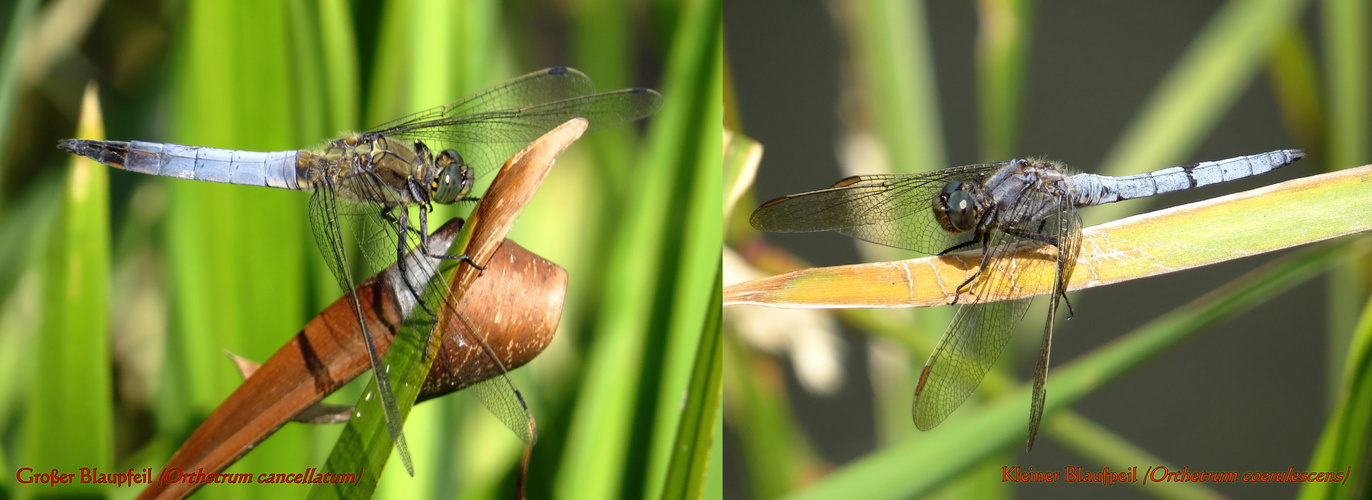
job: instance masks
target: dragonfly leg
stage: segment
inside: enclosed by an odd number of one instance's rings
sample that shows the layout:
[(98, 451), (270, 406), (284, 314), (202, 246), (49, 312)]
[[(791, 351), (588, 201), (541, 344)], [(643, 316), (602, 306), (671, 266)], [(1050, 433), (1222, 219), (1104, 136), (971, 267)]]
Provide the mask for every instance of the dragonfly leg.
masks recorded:
[(971, 283), (982, 274), (988, 264), (991, 240), (989, 234), (993, 227), (998, 216), (997, 211), (994, 206), (984, 212), (975, 229), (973, 238), (966, 242), (948, 249), (939, 254), (942, 255), (960, 248), (970, 246), (978, 242), (982, 243), (982, 258), (977, 270), (955, 289), (955, 296), (950, 305), (956, 305), (964, 288), (970, 289)]
[[(408, 208), (400, 204), (397, 208), (401, 213), (394, 217), (389, 217), (397, 222), (399, 238), (397, 245), (398, 256), (397, 265), (401, 272), (402, 280), (411, 294), (416, 299), (416, 303), (424, 312), (437, 321), (439, 317), (429, 304), (423, 300), (422, 289), (417, 291), (414, 284), (409, 281), (409, 274), (405, 269), (407, 240), (409, 233), (416, 230), (408, 225)], [(427, 212), (421, 207), (420, 214), (421, 226), (419, 238), (422, 251), (426, 255), (431, 255), (427, 247)], [(429, 350), (436, 325), (425, 334), (423, 356), (427, 360), (429, 356)], [(428, 287), (426, 282), (422, 287)], [(439, 275), (436, 279), (443, 279)]]
[[(1046, 221), (1040, 224), (1039, 232), (1021, 230), (1023, 229), (1008, 228), (1004, 231), (1008, 234), (1053, 246), (1057, 251), (1061, 252), (1061, 248), (1058, 237), (1046, 235), (1041, 232), (1046, 223)], [(1067, 306), (1068, 310), (1068, 315), (1067, 319), (1071, 319), (1074, 315), (1074, 311), (1069, 299), (1064, 293), (1061, 298)]]
[(460, 262), (466, 262), (466, 263), (479, 271), (484, 271), (485, 267), (477, 264), (471, 257), (464, 253), (464, 254), (455, 256), (449, 255), (430, 255), (431, 258), (450, 260), (457, 260)]
[(1004, 231), (1008, 234), (1018, 237), (1035, 241), (1058, 248), (1059, 241), (1057, 237), (1047, 235), (1040, 232), (1031, 231), (1015, 228), (1005, 228)]
[(479, 271), (485, 271), (484, 266), (478, 265), (471, 257), (464, 253), (456, 256), (444, 254), (435, 254), (430, 251), (427, 245), (427, 236), (428, 232), (427, 215), (432, 209), (432, 204), (425, 204), (429, 207), (429, 211), (421, 210), (419, 214), (420, 222), (420, 241), (423, 252), (427, 257), (440, 260), (456, 260), (467, 263)]
[(966, 288), (970, 291), (970, 283), (976, 279), (981, 273), (980, 267), (973, 275), (966, 280), (955, 289), (955, 295), (950, 305), (956, 305), (961, 295), (963, 289)]
[(428, 214), (432, 212), (432, 204), (427, 203), (421, 207), (419, 214), (420, 223), (419, 242), (424, 254), (427, 256), (432, 256), (433, 254), (430, 250), (427, 243), (429, 233), (428, 230), (428, 223), (427, 218)]
[(938, 253), (939, 256), (945, 255), (965, 248), (970, 247), (978, 242), (980, 237), (977, 237), (970, 240), (948, 248)]
[[(382, 212), (382, 218), (389, 222), (396, 224), (398, 238), (396, 250), (397, 254), (396, 264), (405, 286), (421, 308), (433, 318), (437, 318), (436, 314), (422, 299), (422, 289), (416, 291), (415, 284), (410, 282), (409, 275), (406, 268), (407, 264), (406, 254), (408, 253), (408, 235), (417, 229), (409, 227), (408, 208), (402, 205), (398, 205), (394, 208), (398, 213), (387, 210)], [(421, 235), (420, 241), (422, 246), (426, 247), (425, 238)], [(421, 210), (421, 221), (425, 218)], [(427, 247), (425, 251), (427, 255)]]
[(950, 305), (956, 305), (964, 289), (970, 290), (971, 283), (978, 278), (986, 268), (989, 262), (990, 238), (986, 237), (983, 230), (979, 228), (977, 231), (978, 236), (971, 241), (982, 241), (982, 256), (981, 261), (976, 271), (955, 289), (955, 295), (953, 300)]

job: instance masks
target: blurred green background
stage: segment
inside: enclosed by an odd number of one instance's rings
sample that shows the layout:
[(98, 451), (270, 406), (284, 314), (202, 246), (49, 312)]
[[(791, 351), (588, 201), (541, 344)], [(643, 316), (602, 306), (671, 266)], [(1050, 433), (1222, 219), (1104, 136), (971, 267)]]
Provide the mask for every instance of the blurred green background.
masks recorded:
[[(1345, 238), (1315, 249), (1297, 249), (1072, 294), (1075, 317), (1058, 316), (1047, 399), (1064, 398), (1067, 369), (1074, 362), (1104, 384), (1070, 409), (1047, 417), (1033, 452), (1023, 451), (1029, 405), (1021, 382), (1030, 378), (1041, 337), (1045, 301), (1039, 300), (979, 392), (935, 430), (920, 433), (911, 422), (911, 399), (920, 370), (954, 309), (805, 311), (730, 306), (726, 336), (726, 495), (732, 498), (902, 498), (938, 493), (949, 497), (1192, 496), (1282, 497), (1367, 495), (1368, 427), (1369, 404), (1367, 265), (1358, 259), (1368, 242)], [(731, 2), (725, 16), (729, 84), (725, 125), (765, 147), (751, 194), (728, 216), (726, 244), (763, 276), (793, 269), (910, 258), (918, 254), (862, 244), (838, 233), (758, 234), (746, 220), (760, 201), (826, 187), (847, 175), (921, 170), (1042, 155), (1084, 171), (1117, 175), (1286, 148), (1304, 148), (1311, 156), (1271, 174), (1204, 189), (1082, 210), (1087, 226), (1157, 208), (1167, 207), (1372, 162), (1368, 76), (1372, 63), (1371, 14), (1365, 1), (1043, 2), (1011, 0), (921, 2), (876, 0), (778, 5), (762, 2)], [(1062, 472), (1064, 466), (1115, 470), (1156, 465), (1214, 471), (1354, 470), (1349, 485), (1261, 483), (1117, 486), (1002, 482), (1004, 467)], [(1280, 267), (1265, 277), (1244, 279), (1234, 290), (1254, 297), (1232, 310), (1213, 302), (1191, 311), (1192, 324), (1149, 324), (1267, 262)], [(1122, 346), (1117, 340), (1136, 329), (1162, 347), (1130, 350), (1114, 366), (1095, 355)], [(1133, 368), (1117, 380), (1106, 366)], [(1358, 212), (1329, 217), (1372, 217)]]
[[(162, 179), (104, 168), (72, 171), (73, 158), (53, 147), (58, 139), (75, 136), (83, 89), (91, 82), (98, 86), (105, 137), (252, 150), (308, 149), (340, 135), (434, 106), (542, 67), (566, 64), (586, 72), (601, 90), (648, 86), (664, 93), (665, 107), (646, 121), (585, 137), (566, 152), (509, 237), (569, 270), (570, 287), (557, 338), (539, 358), (513, 374), (540, 426), (526, 490), (531, 498), (661, 497), (668, 476), (682, 471), (671, 461), (685, 394), (720, 389), (689, 384), (700, 346), (719, 334), (706, 317), (718, 307), (722, 4), (717, 1), (283, 1), (16, 1), (0, 3), (0, 399), (0, 486), (0, 498), (40, 495), (132, 497), (138, 488), (80, 487), (50, 489), (16, 484), (14, 470), (95, 467), (105, 472), (161, 466), (184, 438), (240, 381), (222, 349), (263, 361), (341, 292), (321, 262), (308, 226), (305, 193)], [(397, 464), (387, 468), (376, 493), (389, 497), (509, 498), (523, 445), (472, 398), (460, 393), (417, 407), (405, 426), (418, 474), (410, 479)], [(300, 472), (322, 464), (342, 427), (291, 424), (251, 452), (229, 471)], [(205, 497), (300, 496), (305, 486), (217, 486), (200, 490)], [(707, 432), (693, 444), (708, 454), (714, 473), (693, 473), (692, 487), (719, 490), (720, 438)], [(327, 402), (352, 405), (361, 389), (356, 381)], [(706, 430), (715, 428), (717, 405), (704, 409)], [(466, 206), (440, 213), (443, 220), (471, 209)]]

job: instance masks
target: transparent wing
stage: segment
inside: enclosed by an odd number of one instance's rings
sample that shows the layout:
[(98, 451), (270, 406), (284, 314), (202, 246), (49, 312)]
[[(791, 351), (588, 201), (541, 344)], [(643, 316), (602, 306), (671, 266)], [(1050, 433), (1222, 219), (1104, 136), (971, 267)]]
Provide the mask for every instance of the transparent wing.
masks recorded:
[(422, 140), (433, 150), (455, 149), (479, 178), (499, 166), (530, 142), (572, 118), (581, 117), (589, 121), (588, 133), (647, 117), (661, 107), (663, 97), (653, 90), (636, 88), (595, 94), (588, 78), (576, 70), (568, 68), (551, 68), (514, 79), (448, 105), (414, 114), (373, 129), (368, 132), (399, 139)]
[(1058, 243), (1054, 285), (1050, 300), (1044, 333), (1034, 374), (1027, 448), (1032, 449), (1043, 414), (1046, 397), (1046, 384), (1053, 334), (1054, 320), (1060, 301), (1064, 299), (1069, 280), (1080, 252), (1082, 223), (1080, 215), (1074, 208), (1068, 197), (1060, 197), (1059, 211), (1046, 227), (1046, 234), (1055, 236)]
[[(938, 425), (971, 395), (1003, 351), (1011, 336), (1013, 325), (1023, 317), (1032, 299), (1027, 299), (982, 303), (975, 298), (959, 307), (947, 329), (930, 355), (916, 388), (912, 411), (914, 422), (920, 430), (929, 430)], [(971, 285), (970, 293), (977, 296), (994, 292), (998, 289), (1012, 287), (1014, 279), (1004, 268), (993, 261)], [(1013, 245), (1019, 240), (1001, 233), (992, 243)], [(1031, 267), (1049, 267), (1042, 265), (1035, 265)]]
[[(486, 333), (479, 331), (460, 309), (458, 301), (448, 286), (448, 280), (437, 268), (441, 263), (437, 258), (417, 259), (418, 265), (427, 267), (418, 274), (435, 276), (429, 283), (417, 286), (411, 285), (411, 289), (423, 289), (421, 304), (406, 321), (438, 336), (438, 342), (453, 342), (474, 350), (471, 355), (481, 360), (480, 365), (494, 368), (496, 375), (482, 380), (460, 381), (455, 385), (467, 387), (483, 405), (525, 443), (532, 445), (537, 439), (535, 421), (517, 387), (508, 374), (507, 363), (491, 347), (486, 339)], [(399, 225), (391, 224), (387, 234), (397, 241), (407, 241), (412, 246), (417, 243), (412, 237), (401, 240), (397, 237)], [(438, 323), (438, 318), (455, 318), (454, 323)], [(404, 231), (412, 235), (420, 234), (411, 228)], [(450, 325), (450, 328), (436, 329), (439, 324)], [(456, 373), (460, 377), (470, 375)]]
[(423, 127), (427, 123), (446, 117), (451, 117), (496, 110), (518, 109), (538, 104), (563, 100), (594, 93), (594, 85), (589, 77), (576, 69), (563, 67), (552, 67), (534, 72), (500, 83), (447, 104), (402, 117), (372, 128), (369, 132), (389, 132), (401, 133)]
[(368, 330), (366, 319), (355, 291), (355, 284), (346, 255), (342, 230), (339, 205), (343, 202), (330, 190), (322, 187), (316, 190), (310, 201), (310, 218), (317, 245), (335, 278), (350, 298), (363, 335), (362, 340), (367, 349), (370, 363), (384, 411), (387, 428), (406, 469), (413, 476), (413, 466), (403, 434), (399, 410), (385, 370), (381, 369), (381, 358)]
[[(1080, 241), (1080, 217), (1064, 196), (1055, 196), (1052, 205), (1062, 207), (1062, 212), (1048, 220), (1028, 221), (1013, 227), (993, 230), (984, 249), (982, 267), (968, 289), (971, 297), (957, 312), (927, 361), (916, 389), (912, 412), (917, 427), (925, 431), (935, 427), (966, 400), (980, 383), (1007, 345), (1015, 323), (1022, 319), (1032, 298), (985, 303), (982, 299), (1006, 295), (1023, 280), (1051, 279), (1065, 284), (1066, 275), (1059, 281), (1056, 276), (1059, 269), (1074, 264)], [(1021, 200), (1028, 201), (1000, 216), (1005, 220), (1023, 220), (1029, 216), (1030, 207), (1043, 205), (1031, 201), (1048, 195), (1043, 193), (1025, 192), (1019, 194)], [(1013, 256), (1022, 248), (1044, 247), (1043, 236), (1060, 237), (1071, 251), (1038, 253), (1033, 256)], [(1046, 375), (1046, 358), (1040, 361)], [(1052, 315), (1048, 319), (1048, 327), (1051, 334)], [(1066, 287), (1055, 287), (1055, 294)]]
[[(329, 227), (328, 220), (344, 221), (333, 226), (350, 225), (356, 233), (366, 273), (372, 274), (397, 261), (404, 265), (418, 265), (426, 268), (411, 270), (402, 268), (400, 276), (434, 276), (430, 282), (413, 284), (407, 280), (401, 293), (408, 292), (417, 304), (405, 322), (407, 327), (420, 329), (430, 335), (438, 335), (441, 342), (454, 342), (474, 349), (485, 365), (497, 367), (498, 375), (482, 381), (472, 381), (469, 385), (480, 401), (523, 441), (532, 444), (536, 439), (534, 420), (513, 381), (509, 378), (505, 363), (486, 342), (485, 334), (476, 329), (460, 310), (447, 285), (447, 281), (438, 270), (439, 260), (429, 258), (411, 259), (401, 258), (419, 245), (420, 231), (410, 223), (406, 208), (402, 206), (388, 206), (373, 202), (358, 202), (336, 196), (325, 186), (320, 186), (315, 196), (319, 203), (312, 202), (311, 217), (313, 226)], [(349, 188), (359, 191), (388, 189), (379, 182), (362, 177), (349, 183)], [(347, 270), (346, 259), (338, 258), (335, 252), (326, 252), (325, 256), (336, 275)], [(445, 331), (436, 330), (438, 317), (456, 317), (464, 326)], [(380, 364), (380, 357), (373, 357), (373, 373), (378, 373), (378, 388), (384, 384), (389, 389), (389, 381), (383, 382), (385, 370), (375, 370)], [(382, 394), (382, 401), (389, 416), (394, 404), (393, 394)], [(378, 192), (363, 199), (381, 199)], [(320, 239), (319, 248), (333, 248)], [(400, 435), (398, 428), (393, 437)], [(317, 240), (321, 231), (316, 230)]]
[(476, 395), (478, 400), (509, 429), (525, 443), (531, 445), (538, 441), (535, 421), (518, 389), (508, 374), (506, 367), (485, 340), (485, 336), (473, 326), (464, 314), (456, 316), (463, 325), (466, 332), (474, 332), (474, 336), (469, 338), (480, 343), (466, 345), (477, 345), (486, 359), (491, 360), (499, 367), (501, 374), (478, 382), (468, 387), (469, 391)]
[(944, 230), (933, 217), (932, 203), (948, 182), (957, 181), (979, 184), (981, 178), (1009, 165), (1009, 161), (947, 168), (921, 174), (856, 176), (843, 179), (830, 188), (777, 198), (762, 205), (752, 213), (750, 221), (756, 229), (774, 232), (806, 232), (832, 230), (869, 242), (931, 254), (937, 254), (973, 239), (972, 233), (953, 234)]

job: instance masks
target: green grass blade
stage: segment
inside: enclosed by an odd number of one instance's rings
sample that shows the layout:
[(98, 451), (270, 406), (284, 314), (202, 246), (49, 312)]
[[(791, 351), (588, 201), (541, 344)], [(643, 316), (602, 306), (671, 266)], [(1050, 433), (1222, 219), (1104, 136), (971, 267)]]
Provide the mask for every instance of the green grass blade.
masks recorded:
[(978, 103), (981, 144), (981, 158), (985, 161), (998, 161), (1015, 157), (1022, 98), (1025, 87), (1028, 52), (1032, 42), (1033, 0), (985, 0), (978, 3), (981, 22), (977, 46)]
[(1282, 123), (1297, 145), (1312, 150), (1317, 150), (1323, 142), (1325, 118), (1320, 103), (1321, 96), (1319, 87), (1316, 55), (1305, 31), (1298, 25), (1288, 25), (1272, 48), (1268, 68), (1269, 79), (1279, 107)]
[(723, 453), (723, 449), (711, 449), (720, 420), (720, 399), (722, 387), (722, 350), (720, 292), (722, 285), (722, 270), (717, 273), (714, 300), (701, 334), (686, 401), (662, 495), (663, 500), (693, 500), (702, 497), (706, 486), (708, 466), (712, 453), (716, 455)]
[[(40, 471), (57, 470), (65, 474), (79, 474), (82, 468), (97, 468), (113, 473), (114, 440), (110, 346), (110, 254), (108, 169), (92, 160), (72, 158), (64, 185), (56, 228), (49, 243), (43, 282), (43, 327), (35, 344), (34, 356), (49, 376), (37, 377), (29, 391), (29, 410), (25, 433), (28, 440), (23, 465)], [(104, 136), (94, 85), (88, 87), (83, 103), (82, 131), (88, 137)], [(60, 488), (62, 496), (94, 496), (103, 493), (104, 485), (74, 480)], [(53, 490), (32, 490), (28, 494), (41, 495)], [(50, 488), (33, 483), (29, 487)], [(79, 412), (73, 402), (81, 402)]]
[(363, 126), (359, 118), (359, 104), (361, 100), (360, 80), (358, 64), (358, 46), (355, 38), (352, 14), (343, 0), (321, 0), (318, 6), (321, 59), (325, 87), (328, 91), (326, 111), (330, 119), (328, 126), (322, 133), (331, 136), (345, 130)]
[(1336, 394), (1336, 404), (1327, 422), (1307, 470), (1311, 472), (1342, 473), (1350, 478), (1346, 481), (1307, 482), (1302, 489), (1300, 498), (1309, 499), (1334, 498), (1355, 498), (1354, 489), (1346, 487), (1350, 481), (1367, 487), (1367, 480), (1356, 478), (1365, 467), (1356, 464), (1369, 464), (1369, 448), (1365, 445), (1372, 436), (1372, 302), (1366, 306), (1348, 344), (1346, 362), (1341, 363), (1345, 370), (1339, 380), (1340, 389)]
[[(9, 142), (12, 137), (13, 119), (20, 91), (20, 78), (24, 60), (27, 54), (21, 51), (26, 44), (22, 42), (30, 36), (30, 27), (34, 25), (39, 2), (35, 0), (20, 0), (13, 4), (13, 10), (9, 12), (10, 24), (6, 30), (4, 42), (0, 44), (0, 158), (8, 158)], [(3, 181), (12, 165), (0, 165), (0, 185), (4, 185)]]
[[(1173, 470), (1179, 469), (1178, 465), (1151, 453), (1121, 436), (1071, 410), (1064, 408), (1052, 419), (1046, 422), (1045, 433), (1052, 436), (1054, 442), (1096, 466), (1098, 470), (1110, 469), (1115, 470), (1122, 464), (1140, 464), (1161, 465)], [(1207, 484), (1194, 482), (1172, 482), (1157, 488), (1150, 484), (1146, 492), (1151, 495), (1164, 498), (1177, 498), (1214, 499), (1224, 496)]]
[(946, 164), (932, 54), (923, 4), (916, 2), (879, 0), (868, 2), (850, 2), (842, 4), (842, 8), (849, 9), (847, 29), (851, 30), (862, 80), (870, 95), (867, 107), (875, 116), (874, 129), (889, 153), (891, 171), (910, 172), (938, 168)]
[[(44, 376), (33, 355), (33, 345), (42, 327), (42, 275), (48, 267), (43, 263), (59, 210), (55, 210), (53, 200), (60, 199), (64, 180), (59, 176), (53, 176), (32, 186), (32, 191), (24, 194), (16, 207), (12, 207), (6, 218), (0, 220), (0, 255), (12, 256), (10, 260), (0, 261), (0, 329), (0, 428), (17, 428), (22, 420), (32, 386), (32, 378)], [(19, 457), (20, 447), (5, 441), (0, 443), (0, 456)]]
[(1372, 118), (1368, 114), (1371, 104), (1368, 83), (1372, 76), (1372, 64), (1369, 60), (1369, 45), (1372, 41), (1367, 22), (1372, 11), (1365, 2), (1354, 0), (1322, 1), (1322, 9), (1328, 73), (1327, 83), (1329, 147), (1327, 151), (1327, 163), (1336, 168), (1367, 163), (1372, 150), (1368, 143), (1369, 133), (1372, 133)]
[[(1372, 132), (1372, 120), (1369, 116), (1372, 93), (1366, 84), (1372, 76), (1372, 38), (1368, 26), (1370, 11), (1367, 2), (1339, 0), (1322, 2), (1322, 24), (1324, 28), (1325, 65), (1327, 69), (1326, 94), (1327, 166), (1335, 169), (1372, 162), (1372, 148), (1367, 144)], [(1348, 344), (1361, 306), (1359, 298), (1366, 294), (1367, 262), (1350, 261), (1345, 266), (1345, 272), (1335, 273), (1331, 279), (1328, 310), (1330, 394), (1336, 394), (1334, 382), (1342, 379), (1344, 356), (1338, 349)]]
[[(649, 149), (637, 164), (637, 186), (610, 209), (623, 221), (612, 229), (611, 248), (597, 260), (607, 264), (596, 326), (587, 355), (592, 362), (586, 369), (568, 431), (561, 469), (554, 485), (556, 494), (567, 497), (610, 498), (624, 496), (657, 496), (661, 493), (680, 416), (681, 395), (686, 390), (694, 354), (708, 309), (714, 271), (719, 266), (721, 186), (721, 2), (686, 3), (668, 58), (663, 87), (664, 107), (649, 120)], [(634, 433), (647, 433), (648, 443), (634, 443)]]
[[(708, 3), (691, 14), (693, 32), (682, 40), (692, 46), (682, 51), (690, 54), (689, 63), (673, 69), (694, 82), (688, 93), (681, 91), (683, 103), (676, 112), (688, 114), (682, 135), (652, 143), (650, 153), (664, 165), (675, 159), (678, 176), (674, 183), (671, 218), (681, 222), (667, 224), (659, 235), (668, 250), (657, 272), (674, 285), (659, 301), (670, 304), (670, 316), (660, 320), (661, 325), (652, 331), (667, 331), (659, 382), (653, 398), (657, 407), (643, 493), (645, 497), (657, 494), (665, 481), (682, 412), (681, 397), (692, 387), (690, 374), (697, 363), (695, 354), (705, 335), (719, 335), (719, 326), (707, 327), (720, 304), (716, 296), (721, 290), (720, 274), (722, 239), (722, 220), (716, 208), (722, 206), (722, 25), (722, 4)], [(709, 437), (698, 435), (695, 447), (702, 453), (708, 452)], [(714, 414), (714, 409), (706, 407), (698, 418)], [(700, 382), (714, 385), (718, 391), (719, 378)], [(704, 474), (703, 463), (697, 465), (697, 473)]]
[[(572, 37), (570, 51), (578, 69), (594, 77), (597, 89), (603, 91), (635, 85), (632, 61), (635, 45), (632, 21), (632, 9), (627, 9), (621, 0), (591, 0), (574, 3), (571, 14)], [(602, 133), (588, 146), (594, 149), (598, 161), (588, 166), (596, 170), (606, 196), (612, 199), (622, 199), (625, 189), (635, 189), (633, 134), (627, 127)]]
[[(1052, 436), (1055, 443), (1101, 467), (1135, 463), (1166, 464), (1166, 460), (1153, 455), (1070, 409), (1062, 409), (1053, 420), (1046, 421), (1043, 433)], [(850, 309), (842, 311), (842, 316), (857, 328), (900, 343), (911, 353), (926, 353), (932, 351), (936, 339), (932, 336), (911, 334), (907, 325), (891, 321), (889, 317), (882, 317), (870, 309)], [(976, 397), (965, 404), (963, 408), (981, 408), (986, 402), (1001, 399), (1020, 387), (1021, 382), (1003, 369), (992, 369), (977, 388)], [(1220, 495), (1203, 486), (1173, 484), (1169, 489), (1152, 491), (1167, 497), (1216, 497)], [(970, 487), (986, 486), (986, 482), (978, 478), (983, 472), (977, 469), (963, 474), (963, 478), (972, 477), (957, 486)], [(1007, 459), (993, 458), (990, 464), (978, 465), (988, 467), (998, 474), (1000, 466), (1005, 465)]]

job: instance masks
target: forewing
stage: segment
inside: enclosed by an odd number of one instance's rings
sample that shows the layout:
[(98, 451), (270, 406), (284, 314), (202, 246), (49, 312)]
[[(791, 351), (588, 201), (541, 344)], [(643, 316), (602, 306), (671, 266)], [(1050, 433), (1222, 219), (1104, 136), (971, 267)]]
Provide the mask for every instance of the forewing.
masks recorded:
[(498, 84), (445, 105), (418, 112), (372, 128), (368, 131), (385, 135), (398, 134), (419, 128), (423, 128), (423, 124), (443, 118), (498, 110), (519, 109), (539, 104), (563, 100), (594, 93), (594, 86), (590, 78), (578, 70), (562, 67), (553, 67), (527, 74)]
[(572, 118), (581, 117), (589, 121), (588, 133), (644, 118), (661, 107), (662, 95), (647, 89), (627, 89), (590, 95), (514, 109), (501, 109), (441, 118), (419, 124), (401, 131), (381, 131), (385, 135), (402, 139), (423, 141), (436, 151), (450, 148), (456, 150), (479, 177), (498, 167), (529, 143)]
[(933, 216), (933, 202), (945, 185), (953, 180), (979, 184), (981, 178), (1007, 165), (1003, 162), (947, 168), (921, 174), (856, 176), (843, 179), (830, 188), (782, 197), (767, 202), (754, 211), (750, 220), (752, 226), (762, 231), (781, 232), (806, 232), (832, 230), (869, 242), (931, 254), (937, 254), (971, 240), (973, 233), (952, 234), (943, 229)]
[[(917, 427), (925, 431), (936, 426), (967, 399), (977, 387), (1008, 344), (1015, 324), (1024, 317), (1032, 298), (993, 302), (983, 301), (1009, 295), (1022, 282), (1031, 282), (1052, 277), (1058, 269), (1055, 258), (1045, 258), (1041, 252), (1028, 256), (1014, 256), (1020, 249), (1034, 249), (1044, 246), (1042, 242), (1008, 233), (997, 228), (993, 231), (983, 261), (984, 265), (962, 299), (969, 301), (959, 309), (927, 361), (916, 389), (912, 412)], [(1016, 198), (1026, 202), (1000, 215), (1006, 220), (1023, 220), (1035, 207), (1035, 201), (1042, 199), (1040, 194), (1025, 192)], [(1014, 229), (1032, 228), (1033, 232), (1056, 232), (1059, 225), (1052, 220), (1027, 222)]]
[(553, 68), (517, 78), (449, 105), (414, 114), (373, 129), (369, 132), (399, 139), (423, 141), (435, 152), (447, 149), (455, 149), (479, 177), (495, 169), (529, 143), (572, 118), (581, 117), (589, 120), (588, 133), (648, 117), (662, 106), (662, 96), (653, 90), (636, 88), (594, 94), (590, 79), (575, 69), (562, 68), (560, 73)]

